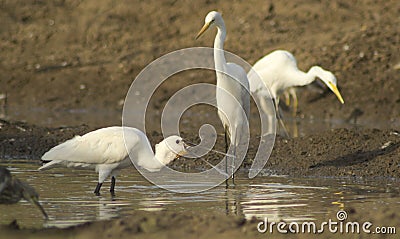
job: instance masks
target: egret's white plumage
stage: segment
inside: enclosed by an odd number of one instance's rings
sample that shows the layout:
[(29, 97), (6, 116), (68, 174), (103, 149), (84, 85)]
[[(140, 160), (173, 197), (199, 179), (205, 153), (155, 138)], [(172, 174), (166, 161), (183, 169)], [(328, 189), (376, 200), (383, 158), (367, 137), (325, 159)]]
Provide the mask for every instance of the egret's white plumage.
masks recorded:
[(172, 161), (178, 156), (183, 155), (186, 151), (186, 145), (179, 136), (171, 136), (156, 145), (154, 154), (149, 141), (145, 134), (141, 131), (135, 128), (127, 127), (106, 127), (90, 132), (82, 136), (78, 136), (52, 148), (42, 156), (42, 161), (50, 161), (38, 169), (41, 170), (49, 169), (58, 166), (62, 166), (74, 168), (79, 168), (94, 169), (99, 173), (98, 184), (94, 193), (98, 194), (102, 184), (108, 176), (112, 175), (112, 183), (110, 191), (114, 191), (115, 180), (118, 170), (130, 166), (133, 161), (137, 165), (149, 171), (157, 171)]
[[(223, 49), (226, 36), (226, 29), (224, 21), (220, 13), (211, 10), (206, 16), (204, 25), (197, 35), (196, 39), (208, 29), (215, 26), (217, 28), (217, 32), (214, 43), (214, 59), (217, 81), (216, 100), (217, 98), (218, 114), (220, 119), (224, 127), (225, 131), (226, 145), (227, 143), (227, 136), (229, 136), (232, 146), (236, 148), (233, 149), (234, 153), (244, 131), (243, 127), (248, 127), (248, 121), (250, 106), (249, 84), (245, 70), (240, 66), (234, 63), (227, 63)], [(231, 98), (233, 96), (236, 102)], [(230, 97), (227, 97), (229, 93)]]
[[(280, 96), (286, 89), (297, 86), (304, 86), (309, 84), (318, 78), (325, 84), (327, 85), (330, 90), (334, 93), (343, 105), (344, 101), (337, 87), (337, 78), (329, 71), (325, 70), (319, 66), (312, 66), (308, 72), (304, 72), (298, 69), (296, 59), (290, 52), (282, 50), (276, 50), (257, 61), (254, 65), (253, 70), (248, 73), (248, 78), (251, 92), (262, 102), (266, 100), (266, 97), (272, 96), (272, 98), (275, 102), (276, 110), (278, 110), (279, 98)], [(270, 115), (272, 114), (271, 110), (266, 107), (262, 107), (264, 113)], [(264, 84), (268, 88), (270, 92), (265, 92), (265, 88), (260, 84)], [(257, 76), (261, 77), (262, 81), (257, 80)]]

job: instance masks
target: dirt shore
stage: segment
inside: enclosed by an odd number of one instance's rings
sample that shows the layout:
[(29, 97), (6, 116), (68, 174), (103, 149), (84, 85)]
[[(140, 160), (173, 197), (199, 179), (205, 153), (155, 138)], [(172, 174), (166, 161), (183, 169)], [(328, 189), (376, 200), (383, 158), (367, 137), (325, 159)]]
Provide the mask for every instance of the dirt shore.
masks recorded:
[[(398, 155), (400, 155), (400, 132), (395, 130), (361, 129), (334, 129), (320, 134), (288, 139), (278, 136), (271, 155), (265, 167), (268, 172), (272, 174), (286, 175), (294, 177), (364, 177), (395, 178), (400, 179), (400, 167), (398, 161)], [(42, 155), (52, 147), (76, 135), (81, 135), (91, 130), (89, 127), (84, 125), (76, 127), (48, 128), (31, 125), (19, 122), (10, 122), (2, 120), (0, 124), (0, 145), (1, 159), (29, 159), (38, 164)], [(209, 167), (204, 161), (181, 158), (171, 163), (171, 167), (180, 170), (202, 170)], [(250, 147), (242, 168), (247, 171), (257, 150), (258, 141), (254, 139), (250, 143)], [(204, 159), (216, 166), (222, 158), (214, 153), (209, 153)], [(149, 137), (153, 146), (163, 138), (160, 133), (154, 132)], [(188, 139), (193, 142), (197, 140), (197, 135), (186, 133)], [(224, 145), (221, 136), (216, 145)]]
[[(315, 64), (334, 72), (346, 104), (341, 105), (332, 93), (322, 93), (314, 87), (304, 87), (298, 90), (299, 104), (298, 118), (302, 120), (317, 119), (333, 119), (357, 124), (357, 128), (344, 128), (328, 130), (296, 138), (286, 139), (278, 136), (264, 173), (302, 177), (348, 177), (377, 178), (398, 181), (400, 177), (400, 93), (400, 2), (395, 0), (363, 0), (351, 2), (342, 0), (224, 1), (153, 1), (113, 0), (87, 1), (72, 0), (42, 1), (0, 1), (0, 19), (3, 24), (0, 28), (0, 119), (0, 159), (31, 159), (38, 164), (42, 154), (55, 145), (78, 134), (82, 134), (101, 126), (122, 124), (119, 116), (104, 123), (101, 118), (94, 122), (84, 117), (72, 123), (66, 122), (45, 126), (42, 117), (26, 117), (21, 111), (37, 109), (53, 112), (67, 112), (71, 110), (88, 109), (120, 112), (128, 89), (138, 73), (152, 61), (169, 52), (187, 47), (212, 46), (214, 34), (210, 33), (196, 41), (194, 37), (202, 25), (207, 12), (217, 9), (222, 12), (228, 29), (228, 34), (225, 49), (238, 55), (252, 64), (274, 49), (287, 49), (297, 57), (299, 68), (306, 71)], [(90, 223), (66, 229), (20, 230), (12, 226), (1, 225), (0, 238), (107, 238), (111, 237), (130, 238), (264, 238), (271, 235), (257, 233), (256, 227), (258, 222), (211, 212), (200, 215), (165, 212), (139, 212), (135, 216), (108, 221)], [(169, 97), (184, 86), (198, 82), (215, 83), (214, 73), (200, 71), (195, 74), (177, 75), (173, 83), (164, 84), (157, 90), (149, 107), (150, 119), (156, 123), (160, 111)], [(400, 215), (388, 206), (360, 214), (356, 207), (349, 211), (354, 220), (366, 221), (370, 219), (383, 225), (400, 225)], [(171, 167), (185, 170), (196, 170), (206, 167), (203, 162), (181, 159), (172, 163)], [(253, 139), (242, 170), (247, 170), (256, 151), (257, 139)], [(182, 135), (196, 142), (197, 128), (184, 127)], [(151, 128), (149, 137), (153, 146), (162, 137), (156, 126)], [(215, 164), (219, 158), (210, 153), (205, 160)], [(321, 234), (321, 238), (341, 237), (341, 234)], [(309, 238), (308, 234), (295, 234), (293, 238)], [(344, 235), (353, 238), (370, 238), (365, 235)], [(220, 137), (216, 147), (224, 148)], [(325, 215), (322, 219), (335, 218), (335, 215)], [(288, 235), (274, 234), (274, 237), (282, 238)], [(190, 118), (195, 125), (203, 123)]]
[[(274, 49), (287, 49), (297, 57), (299, 68), (306, 71), (313, 65), (319, 65), (333, 72), (337, 77), (339, 87), (346, 103), (342, 106), (332, 94), (323, 94), (310, 90), (300, 90), (299, 95), (300, 114), (307, 118), (328, 118), (350, 120), (357, 116), (357, 123), (384, 128), (400, 128), (400, 122), (400, 84), (398, 80), (400, 59), (399, 13), (400, 4), (397, 0), (381, 1), (362, 0), (352, 3), (340, 0), (328, 1), (301, 0), (267, 1), (256, 0), (243, 2), (217, 1), (148, 1), (144, 2), (127, 0), (115, 2), (110, 0), (94, 1), (25, 1), (2, 1), (0, 19), (4, 23), (1, 29), (0, 94), (7, 94), (8, 111), (15, 120), (26, 121), (37, 124), (16, 111), (42, 108), (54, 111), (74, 109), (121, 109), (123, 101), (130, 85), (140, 71), (148, 64), (166, 53), (187, 47), (206, 46), (211, 47), (215, 35), (210, 33), (197, 40), (193, 39), (201, 27), (208, 11), (218, 9), (223, 13), (228, 31), (225, 49), (238, 55), (251, 64)], [(184, 86), (199, 82), (215, 83), (215, 76), (209, 72), (200, 71), (195, 74), (178, 75), (174, 83), (163, 84), (157, 91), (150, 107), (160, 108), (173, 93)], [(120, 118), (116, 117), (113, 124), (120, 124)], [(82, 119), (82, 124), (88, 124), (87, 119)]]

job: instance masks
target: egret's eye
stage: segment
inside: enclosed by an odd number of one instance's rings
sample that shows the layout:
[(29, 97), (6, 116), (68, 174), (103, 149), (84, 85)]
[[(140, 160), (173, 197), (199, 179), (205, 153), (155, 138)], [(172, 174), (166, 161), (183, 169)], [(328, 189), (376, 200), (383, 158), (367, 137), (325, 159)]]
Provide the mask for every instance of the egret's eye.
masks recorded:
[(180, 142), (180, 140), (176, 140), (176, 144), (179, 144)]

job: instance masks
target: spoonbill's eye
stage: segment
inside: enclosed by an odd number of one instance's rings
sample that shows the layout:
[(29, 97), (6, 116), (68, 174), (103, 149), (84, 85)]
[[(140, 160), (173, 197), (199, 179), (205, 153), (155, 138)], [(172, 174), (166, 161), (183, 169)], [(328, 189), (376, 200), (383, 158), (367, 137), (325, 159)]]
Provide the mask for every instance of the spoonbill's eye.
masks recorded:
[(180, 140), (176, 140), (176, 144), (179, 144), (180, 142)]

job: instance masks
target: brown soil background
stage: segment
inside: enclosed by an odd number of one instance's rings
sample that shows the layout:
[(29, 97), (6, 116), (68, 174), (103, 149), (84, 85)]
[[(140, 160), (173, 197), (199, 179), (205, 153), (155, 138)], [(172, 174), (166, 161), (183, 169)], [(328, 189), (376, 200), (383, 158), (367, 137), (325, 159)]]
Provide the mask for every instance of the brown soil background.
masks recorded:
[[(252, 64), (261, 57), (275, 49), (287, 49), (295, 55), (300, 69), (307, 70), (313, 65), (319, 65), (334, 72), (346, 104), (340, 105), (333, 94), (323, 94), (310, 90), (299, 90), (300, 117), (325, 119), (332, 118), (346, 122), (356, 117), (361, 128), (335, 129), (291, 139), (278, 138), (267, 167), (270, 172), (303, 177), (369, 177), (399, 179), (400, 129), (400, 1), (371, 0), (347, 1), (342, 0), (222, 1), (102, 1), (0, 1), (0, 93), (7, 93), (7, 111), (12, 112), (18, 109), (42, 108), (56, 112), (74, 109), (90, 109), (120, 112), (123, 101), (131, 83), (145, 66), (162, 55), (186, 47), (211, 46), (215, 34), (209, 33), (196, 41), (194, 37), (202, 25), (207, 12), (217, 9), (223, 13), (228, 32), (225, 49), (238, 55)], [(180, 215), (165, 212), (153, 214), (141, 213), (134, 217), (105, 222), (91, 223), (67, 230), (49, 229), (40, 231), (1, 229), (5, 237), (49, 237), (104, 238), (110, 235), (125, 238), (138, 237), (193, 237), (203, 238), (266, 237), (256, 233), (254, 223), (220, 215)], [(51, 147), (77, 134), (81, 134), (100, 126), (120, 125), (120, 113), (111, 122), (91, 124), (84, 119), (77, 123), (39, 127), (40, 122), (17, 115), (0, 122), (0, 154), (5, 158), (18, 158), (25, 157), (37, 159)], [(158, 111), (169, 96), (182, 87), (197, 82), (215, 83), (213, 72), (199, 72), (175, 78), (175, 83), (163, 84), (155, 95), (150, 108)], [(371, 218), (380, 223), (400, 225), (399, 213), (390, 210), (390, 205), (362, 216), (354, 209), (354, 217), (365, 220)], [(205, 166), (196, 161), (181, 160), (173, 163), (173, 168), (196, 169)], [(157, 130), (149, 135), (153, 144), (162, 138)], [(183, 133), (195, 141), (198, 128)], [(250, 148), (247, 166), (256, 148)], [(211, 155), (206, 160), (211, 161), (216, 159)], [(197, 224), (194, 229), (186, 224)], [(332, 234), (321, 235), (331, 239)], [(300, 239), (308, 235), (295, 235)], [(218, 145), (223, 145), (219, 138)]]
[[(399, 89), (400, 39), (400, 3), (394, 0), (384, 1), (373, 1), (363, 0), (351, 2), (343, 1), (300, 0), (292, 1), (143, 1), (2, 1), (0, 15), (2, 25), (0, 29), (1, 44), (0, 77), (0, 93), (7, 93), (9, 109), (40, 107), (55, 110), (78, 108), (120, 109), (130, 85), (140, 71), (148, 64), (159, 57), (172, 51), (188, 47), (211, 46), (215, 35), (210, 33), (196, 41), (194, 37), (204, 22), (204, 18), (208, 11), (216, 9), (222, 12), (228, 29), (228, 34), (225, 49), (240, 56), (251, 64), (274, 49), (285, 49), (291, 51), (297, 59), (300, 69), (307, 70), (313, 65), (319, 65), (334, 72), (346, 104), (340, 105), (333, 94), (322, 95), (311, 91), (304, 91), (299, 95), (301, 112), (310, 117), (347, 119), (357, 112), (363, 114), (358, 118), (359, 123), (384, 127), (399, 127), (400, 101)], [(161, 96), (168, 95), (185, 85), (197, 82), (216, 82), (213, 74), (199, 72), (165, 85), (160, 90)], [(155, 105), (168, 98), (156, 96)], [(115, 124), (121, 123), (117, 117)]]

